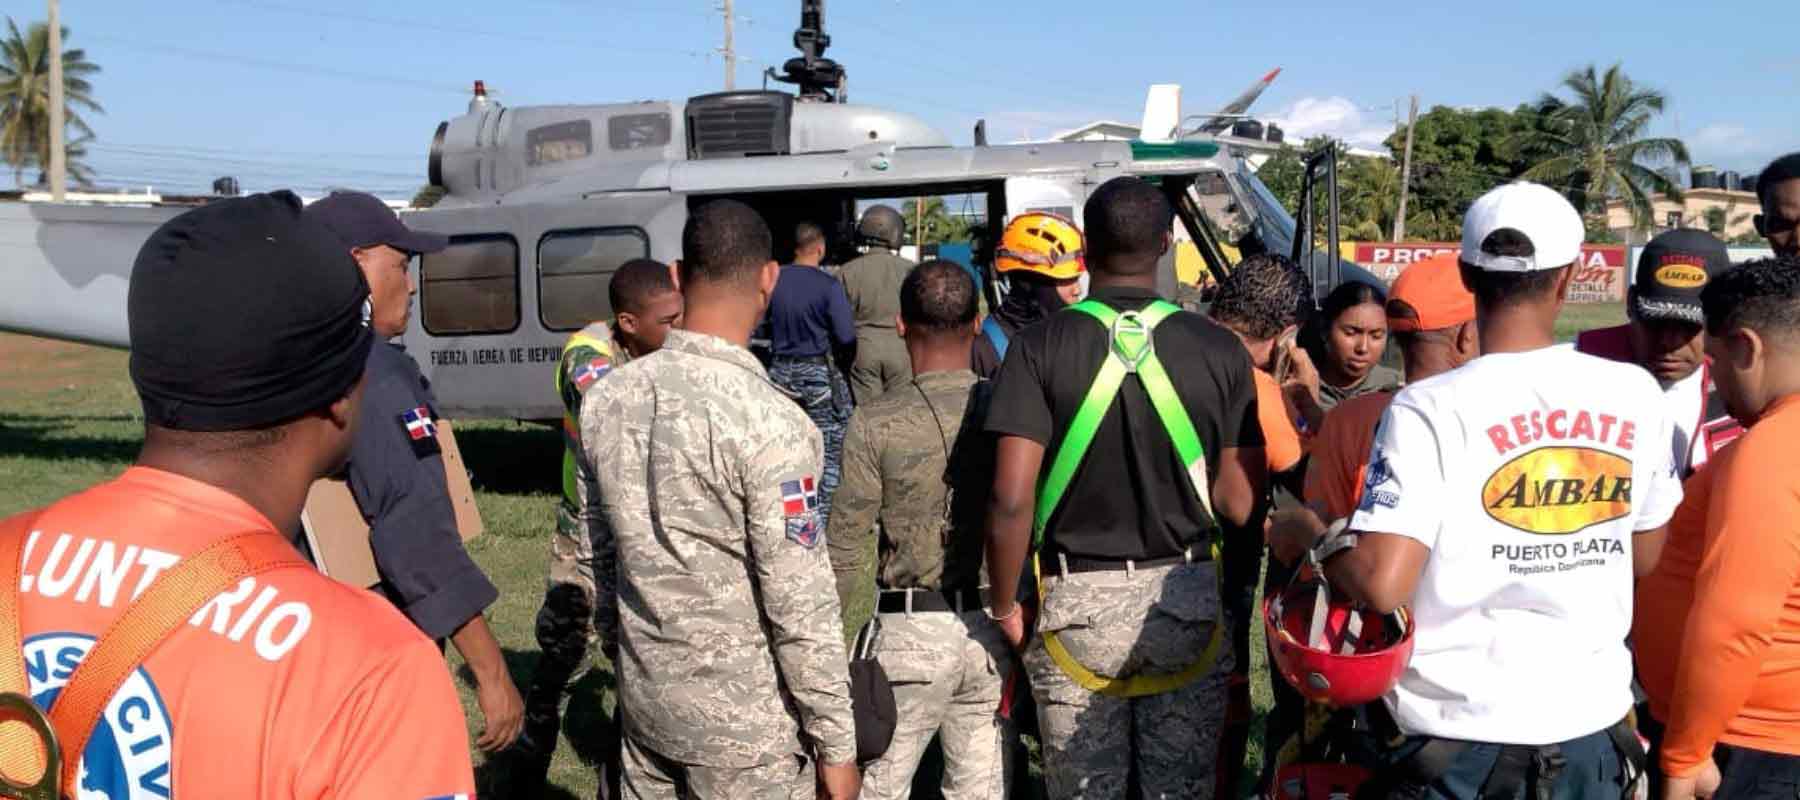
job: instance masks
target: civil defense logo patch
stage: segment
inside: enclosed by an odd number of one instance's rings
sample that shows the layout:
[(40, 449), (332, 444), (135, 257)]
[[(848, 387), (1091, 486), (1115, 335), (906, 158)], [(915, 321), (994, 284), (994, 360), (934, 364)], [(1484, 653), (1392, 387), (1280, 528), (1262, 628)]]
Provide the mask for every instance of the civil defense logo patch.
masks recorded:
[[(165, 705), (147, 672), (141, 667), (133, 671), (108, 703), (81, 757), (81, 773), (76, 800), (147, 800), (171, 797), (172, 726)], [(31, 638), (24, 643), (24, 655), (32, 699), (42, 708), (49, 708), (94, 643), (93, 637), (71, 633), (45, 633)]]

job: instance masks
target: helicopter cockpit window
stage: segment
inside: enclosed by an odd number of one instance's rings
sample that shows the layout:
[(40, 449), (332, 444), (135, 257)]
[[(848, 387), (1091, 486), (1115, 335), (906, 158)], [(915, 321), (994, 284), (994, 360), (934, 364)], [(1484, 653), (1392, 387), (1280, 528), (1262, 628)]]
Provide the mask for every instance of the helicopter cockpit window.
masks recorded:
[(1222, 245), (1237, 248), (1244, 237), (1251, 232), (1251, 218), (1235, 197), (1224, 174), (1215, 172), (1199, 174), (1194, 185), (1194, 191), (1200, 209), (1219, 233)]
[(454, 236), (446, 250), (420, 256), (420, 303), (423, 326), (427, 332), (437, 336), (503, 333), (515, 330), (519, 323), (519, 250), (515, 239), (505, 234)]
[(625, 151), (648, 148), (659, 148), (668, 144), (671, 138), (671, 116), (665, 112), (659, 113), (620, 115), (611, 117), (608, 121), (609, 147), (615, 151)]
[(590, 120), (581, 119), (536, 127), (527, 132), (526, 137), (528, 166), (543, 166), (587, 157), (593, 150), (592, 126)]
[(549, 232), (540, 242), (538, 248), (540, 320), (550, 330), (576, 330), (594, 321), (612, 317), (607, 288), (615, 271), (628, 260), (649, 257), (649, 240), (644, 231), (634, 228), (608, 228)]

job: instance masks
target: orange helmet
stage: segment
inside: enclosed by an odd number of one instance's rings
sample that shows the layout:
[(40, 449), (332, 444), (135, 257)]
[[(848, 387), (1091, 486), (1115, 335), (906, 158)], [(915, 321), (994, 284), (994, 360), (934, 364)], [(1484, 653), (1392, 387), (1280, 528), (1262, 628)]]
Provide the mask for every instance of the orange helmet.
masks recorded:
[(1005, 228), (995, 254), (995, 270), (1002, 274), (1015, 271), (1032, 272), (1057, 281), (1073, 279), (1085, 272), (1083, 235), (1073, 222), (1061, 216), (1046, 212), (1029, 212), (1015, 217)]
[(1295, 583), (1264, 601), (1265, 632), (1277, 669), (1287, 681), (1308, 700), (1340, 708), (1367, 704), (1385, 695), (1402, 677), (1414, 648), (1414, 627), (1409, 611), (1403, 608), (1387, 616), (1330, 597), (1330, 589), (1320, 579)]

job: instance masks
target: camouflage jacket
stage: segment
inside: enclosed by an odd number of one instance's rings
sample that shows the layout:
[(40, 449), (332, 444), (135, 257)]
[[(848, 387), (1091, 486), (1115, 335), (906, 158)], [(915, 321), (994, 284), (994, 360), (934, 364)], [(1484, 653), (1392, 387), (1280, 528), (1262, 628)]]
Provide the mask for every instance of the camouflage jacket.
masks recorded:
[[(627, 733), (666, 758), (688, 764), (729, 767), (763, 765), (801, 751), (830, 763), (850, 762), (855, 754), (846, 658), (816, 495), (822, 457), (822, 436), (796, 404), (775, 388), (750, 352), (713, 336), (673, 330), (663, 349), (612, 372), (604, 395), (584, 404), (580, 432), (596, 473), (606, 476), (588, 520), (602, 533), (596, 545), (597, 629), (605, 641), (618, 641), (617, 677)], [(600, 570), (616, 563), (616, 580)]]
[(993, 479), (994, 459), (992, 438), (981, 431), (989, 385), (966, 371), (926, 373), (856, 409), (846, 433), (840, 483), (833, 499), (829, 543), (841, 606), (852, 606), (851, 599), (875, 589), (865, 583), (869, 560), (876, 557), (879, 588), (972, 589), (982, 584), (983, 520)]
[(864, 255), (843, 266), (840, 277), (850, 302), (859, 336), (867, 329), (895, 329), (899, 306), (899, 292), (901, 284), (914, 265), (911, 261), (886, 251), (878, 250)]

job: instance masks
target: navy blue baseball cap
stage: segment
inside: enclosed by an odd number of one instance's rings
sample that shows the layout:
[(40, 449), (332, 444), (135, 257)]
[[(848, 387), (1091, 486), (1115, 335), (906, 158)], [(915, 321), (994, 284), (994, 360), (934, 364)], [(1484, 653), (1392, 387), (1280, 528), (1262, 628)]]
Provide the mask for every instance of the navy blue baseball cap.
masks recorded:
[(438, 234), (411, 230), (402, 223), (395, 212), (378, 198), (362, 192), (338, 191), (306, 207), (303, 216), (332, 230), (353, 249), (386, 245), (410, 254), (433, 253), (443, 250), (448, 244), (448, 237)]
[(1700, 295), (1705, 286), (1732, 266), (1726, 244), (1706, 231), (1695, 229), (1678, 229), (1659, 234), (1643, 247), (1638, 261), (1636, 279), (1629, 294), (1628, 312), (1635, 319), (1648, 322), (1663, 321), (1704, 325)]

